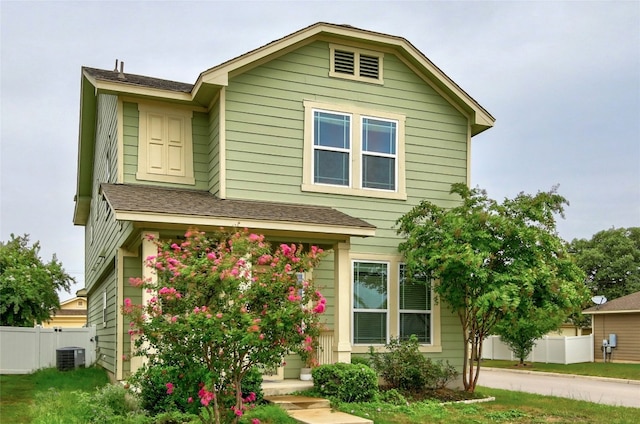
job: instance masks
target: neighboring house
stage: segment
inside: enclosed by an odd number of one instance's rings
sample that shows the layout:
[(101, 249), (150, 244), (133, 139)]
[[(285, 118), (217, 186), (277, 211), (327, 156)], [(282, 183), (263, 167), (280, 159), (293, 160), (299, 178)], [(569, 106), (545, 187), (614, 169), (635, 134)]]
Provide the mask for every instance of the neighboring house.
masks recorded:
[[(366, 354), (370, 345), (384, 345), (391, 337), (418, 334), (425, 353), (461, 367), (463, 354), (459, 320), (445, 306), (433, 301), (425, 286), (402, 284), (403, 259), (399, 252), (395, 221), (424, 198), (445, 206), (455, 206), (459, 199), (449, 194), (451, 183), (470, 183), (470, 138), (493, 126), (494, 118), (404, 38), (338, 25), (318, 23), (202, 72), (194, 84), (168, 81), (114, 70), (82, 68), (77, 192), (73, 223), (86, 227), (86, 286), (89, 304), (89, 325), (97, 325), (98, 362), (118, 379), (126, 378), (140, 363), (120, 359), (129, 354), (131, 343), (120, 309), (125, 297), (139, 303), (150, 295), (129, 285), (129, 277), (155, 277), (143, 262), (157, 251), (146, 235), (177, 240), (191, 225), (203, 230), (242, 227), (264, 234), (270, 241), (312, 243), (332, 250), (313, 274), (327, 300), (324, 362), (349, 361), (352, 354)], [(287, 360), (284, 377), (298, 377), (299, 360)]]
[(594, 349), (596, 361), (603, 361), (603, 340), (607, 340), (607, 343), (611, 343), (613, 333), (617, 345), (611, 349), (611, 360), (617, 362), (640, 362), (640, 291), (607, 302), (603, 304), (591, 307), (582, 312), (586, 315), (592, 315), (592, 329), (594, 336)]
[(51, 320), (43, 323), (41, 327), (48, 328), (56, 327), (61, 328), (77, 328), (85, 326), (87, 323), (87, 299), (80, 297), (75, 297), (59, 303), (61, 307), (53, 313)]

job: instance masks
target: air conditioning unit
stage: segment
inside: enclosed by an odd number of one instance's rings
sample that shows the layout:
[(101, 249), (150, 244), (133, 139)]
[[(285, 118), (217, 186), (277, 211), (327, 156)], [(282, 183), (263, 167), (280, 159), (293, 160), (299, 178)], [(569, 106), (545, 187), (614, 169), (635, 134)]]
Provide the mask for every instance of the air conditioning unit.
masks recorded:
[(85, 367), (85, 349), (78, 347), (65, 347), (56, 349), (56, 363), (58, 371), (64, 371), (76, 369), (81, 367)]

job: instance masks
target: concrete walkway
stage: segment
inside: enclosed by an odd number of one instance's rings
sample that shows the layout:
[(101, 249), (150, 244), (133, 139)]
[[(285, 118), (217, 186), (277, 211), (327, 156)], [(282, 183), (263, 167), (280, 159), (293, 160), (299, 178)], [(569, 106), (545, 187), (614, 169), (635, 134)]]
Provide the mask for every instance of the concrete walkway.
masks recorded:
[(616, 406), (624, 406), (640, 408), (640, 381), (571, 375), (522, 370), (517, 370), (481, 367), (478, 385), (486, 387), (563, 397)]
[(373, 424), (373, 421), (330, 409), (330, 402), (325, 399), (292, 395), (279, 395), (277, 396), (265, 396), (264, 400), (278, 405), (282, 408), (286, 410), (289, 415), (300, 423), (305, 424)]

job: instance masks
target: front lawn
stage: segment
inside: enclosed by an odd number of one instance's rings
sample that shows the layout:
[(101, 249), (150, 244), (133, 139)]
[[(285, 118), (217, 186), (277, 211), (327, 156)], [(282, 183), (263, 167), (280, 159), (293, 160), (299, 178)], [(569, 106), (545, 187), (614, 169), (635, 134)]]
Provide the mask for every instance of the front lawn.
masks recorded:
[(605, 363), (601, 362), (569, 364), (557, 364), (533, 362), (526, 362), (526, 367), (520, 367), (518, 361), (490, 360), (482, 360), (482, 367), (489, 367), (511, 369), (548, 372), (579, 375), (603, 377), (636, 380), (640, 380), (640, 364), (616, 363), (609, 362)]
[[(377, 424), (442, 423), (476, 423), (480, 424), (499, 423), (600, 423), (606, 415), (606, 423), (617, 424), (640, 422), (640, 408), (617, 407), (570, 399), (479, 387), (478, 394), (496, 397), (495, 401), (470, 404), (443, 404), (433, 401), (412, 402), (398, 405), (380, 402), (356, 403), (340, 403), (334, 404), (342, 411), (371, 419)], [(106, 409), (126, 409), (126, 398), (116, 398), (117, 391), (125, 390), (120, 386), (109, 386), (105, 372), (97, 367), (72, 371), (60, 372), (55, 369), (42, 370), (30, 375), (0, 375), (0, 421), (10, 423), (85, 423), (104, 418)], [(175, 421), (166, 416), (153, 417), (131, 408), (129, 413), (99, 422), (147, 424), (162, 422), (183, 422), (200, 423), (196, 416), (174, 415)], [(273, 405), (258, 406), (247, 414), (245, 423), (251, 423), (250, 418), (259, 418), (262, 424), (294, 423), (284, 411)], [(93, 404), (92, 419), (85, 418), (87, 400), (89, 396)]]

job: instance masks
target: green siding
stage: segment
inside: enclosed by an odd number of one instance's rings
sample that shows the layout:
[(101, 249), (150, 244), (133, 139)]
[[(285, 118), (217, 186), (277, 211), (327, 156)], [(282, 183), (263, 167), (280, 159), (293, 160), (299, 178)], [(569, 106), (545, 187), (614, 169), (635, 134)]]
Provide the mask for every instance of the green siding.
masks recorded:
[[(449, 193), (451, 183), (467, 181), (467, 155), (468, 119), (464, 116), (395, 56), (387, 53), (384, 57), (384, 85), (370, 84), (329, 77), (329, 48), (327, 42), (316, 42), (275, 59), (231, 79), (226, 90), (226, 169), (227, 198), (268, 200), (330, 206), (377, 226), (376, 237), (351, 239), (352, 256), (360, 253), (395, 254), (400, 240), (395, 230), (395, 221), (421, 200), (428, 199), (444, 206), (453, 206), (458, 203)], [(405, 115), (405, 156), (407, 200), (375, 199), (363, 197), (302, 192), (304, 135), (304, 99), (339, 105), (350, 105)], [(443, 307), (441, 319), (442, 354), (430, 354), (433, 358), (446, 359), (459, 368), (462, 364), (461, 330), (458, 319)], [(327, 313), (328, 325), (333, 327), (333, 262), (327, 258), (316, 274), (321, 276), (330, 309)], [(300, 362), (295, 358), (288, 358), (285, 377), (294, 377)]]
[[(133, 287), (128, 282), (131, 277), (140, 277), (142, 273), (141, 253), (139, 248), (138, 256), (134, 257), (124, 257), (123, 264), (123, 299), (130, 298), (133, 304), (142, 304), (142, 289), (139, 287)], [(131, 338), (128, 332), (130, 328), (129, 321), (126, 317), (123, 317), (123, 334), (120, 335), (123, 346), (123, 355), (129, 358), (131, 357), (131, 351), (132, 347)], [(130, 375), (131, 365), (130, 359), (125, 361), (123, 361), (123, 377), (126, 378)]]
[[(104, 279), (96, 283), (96, 289), (88, 296), (88, 317), (89, 325), (95, 325), (97, 338), (96, 347), (97, 349), (96, 354), (97, 364), (101, 366), (110, 372), (115, 374), (116, 342), (116, 326), (117, 312), (115, 282), (115, 271), (111, 270)], [(103, 293), (106, 291), (107, 297), (107, 317), (106, 326), (103, 322)]]

